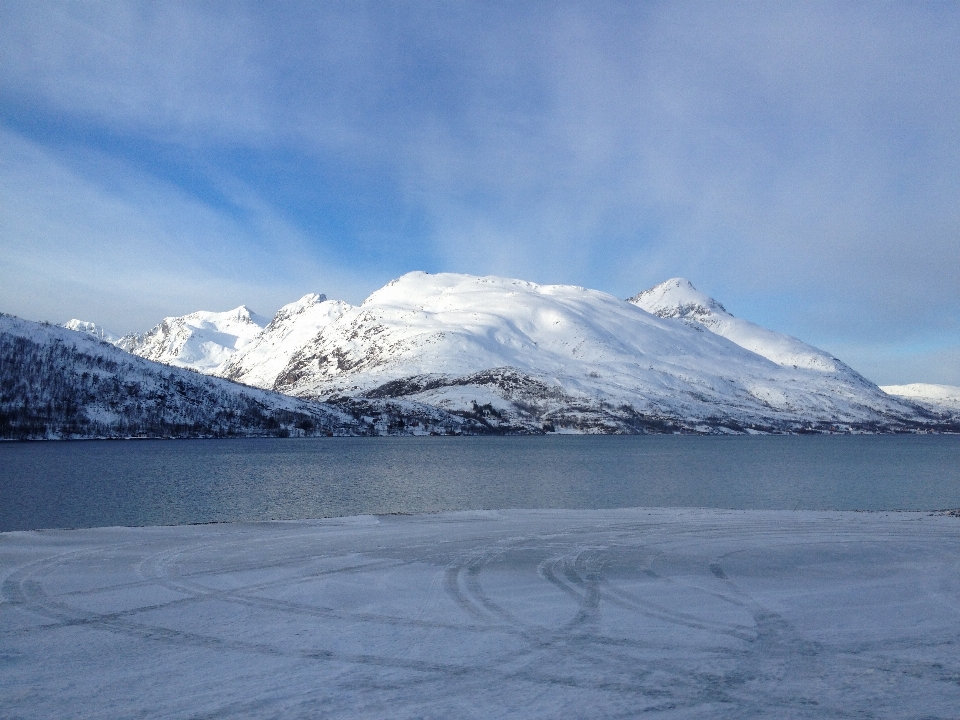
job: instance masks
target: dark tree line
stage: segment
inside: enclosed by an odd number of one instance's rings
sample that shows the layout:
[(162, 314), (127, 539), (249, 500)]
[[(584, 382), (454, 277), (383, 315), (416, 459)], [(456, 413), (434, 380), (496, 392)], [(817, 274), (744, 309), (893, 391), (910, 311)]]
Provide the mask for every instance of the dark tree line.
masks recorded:
[(300, 412), (273, 405), (263, 393), (184, 370), (163, 367), (109, 353), (89, 353), (58, 339), (43, 343), (17, 335), (0, 333), (0, 439), (27, 439), (57, 437), (174, 437), (327, 434), (337, 426), (337, 418), (316, 404), (316, 412)]
[(0, 439), (32, 439), (114, 437), (200, 437), (440, 434), (445, 435), (529, 432), (528, 427), (491, 426), (483, 413), (454, 414), (430, 406), (386, 398), (340, 398), (332, 402), (302, 402), (189, 370), (152, 363), (105, 344), (93, 344), (89, 349), (55, 336), (41, 340), (0, 330)]

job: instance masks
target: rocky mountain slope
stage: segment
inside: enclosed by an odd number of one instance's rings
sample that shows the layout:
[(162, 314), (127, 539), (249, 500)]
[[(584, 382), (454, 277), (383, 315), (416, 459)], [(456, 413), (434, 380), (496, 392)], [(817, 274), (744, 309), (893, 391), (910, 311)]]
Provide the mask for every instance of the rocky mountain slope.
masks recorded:
[(117, 346), (137, 356), (160, 363), (190, 368), (207, 373), (213, 373), (236, 352), (252, 341), (267, 325), (268, 319), (254, 313), (243, 305), (232, 310), (224, 312), (199, 311), (180, 317), (168, 317), (146, 333), (126, 335), (115, 342)]
[(293, 355), (302, 349), (324, 328), (350, 309), (350, 305), (341, 301), (328, 301), (325, 295), (309, 294), (299, 300), (281, 308), (267, 326), (243, 347), (229, 357), (215, 372), (222, 377), (258, 387), (273, 388), (278, 377), (288, 365)]
[(336, 404), (309, 402), (142, 359), (95, 338), (81, 328), (79, 332), (0, 314), (0, 439), (33, 439), (143, 436), (150, 437), (201, 437), (412, 434), (488, 433), (490, 427), (468, 417), (452, 416), (437, 409), (409, 402), (380, 399), (345, 399)]

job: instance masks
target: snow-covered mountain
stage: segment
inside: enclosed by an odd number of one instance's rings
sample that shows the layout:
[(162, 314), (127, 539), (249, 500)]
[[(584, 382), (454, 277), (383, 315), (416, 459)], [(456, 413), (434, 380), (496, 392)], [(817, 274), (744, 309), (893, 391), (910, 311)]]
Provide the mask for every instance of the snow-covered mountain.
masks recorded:
[(582, 287), (541, 285), (507, 278), (413, 272), (391, 282), (356, 307), (312, 293), (281, 309), (268, 324), (242, 307), (226, 313), (199, 313), (165, 320), (147, 335), (122, 338), (117, 344), (143, 357), (179, 365), (303, 399), (354, 403), (355, 417), (410, 417), (439, 412), (430, 422), (417, 420), (416, 427), (425, 430), (439, 423), (449, 431), (538, 432), (545, 430), (588, 432), (858, 431), (954, 428), (959, 418), (913, 396), (887, 394), (836, 358), (797, 339), (737, 318), (683, 279), (671, 279), (626, 301)]
[(102, 341), (112, 344), (116, 344), (121, 340), (119, 336), (92, 322), (75, 319), (71, 319), (60, 326), (64, 328), (75, 331), (89, 334)]
[[(519, 280), (451, 274), (408, 273), (374, 293), (358, 307), (341, 306), (305, 331), (283, 330), (292, 341), (284, 346), (285, 367), (256, 375), (264, 355), (236, 356), (228, 365), (232, 376), (302, 398), (322, 399), (351, 396), (407, 398), (460, 414), (474, 414), (487, 422), (586, 431), (633, 431), (713, 428), (774, 430), (879, 428), (924, 421), (916, 406), (888, 395), (835, 358), (797, 340), (731, 317), (718, 303), (679, 283), (680, 300), (662, 289), (627, 302), (598, 291), (568, 286), (544, 286)], [(657, 315), (638, 306), (649, 301)], [(308, 337), (293, 353), (290, 347)]]
[(137, 435), (160, 436), (205, 436), (298, 434), (339, 429), (353, 419), (332, 407), (309, 402), (142, 359), (106, 343), (90, 334), (0, 314), (0, 437), (111, 437)]
[(339, 435), (430, 434), (488, 433), (489, 427), (479, 421), (408, 401), (383, 399), (345, 399), (335, 404), (311, 402), (142, 359), (104, 342), (89, 333), (25, 320), (0, 313), (0, 439), (33, 439), (146, 436), (150, 437)]
[(228, 359), (216, 372), (220, 376), (258, 387), (273, 388), (279, 375), (284, 371), (292, 356), (311, 341), (324, 328), (352, 307), (341, 301), (328, 301), (325, 295), (309, 294), (299, 300), (281, 308), (267, 326)]
[(926, 408), (934, 413), (941, 414), (956, 421), (960, 421), (960, 387), (946, 385), (919, 383), (912, 384), (881, 386), (882, 390), (890, 395), (907, 399)]
[(852, 379), (861, 377), (850, 368), (832, 355), (790, 336), (776, 332), (732, 315), (716, 300), (696, 290), (690, 282), (683, 278), (673, 278), (640, 293), (629, 299), (631, 303), (661, 318), (678, 320), (694, 328), (703, 328), (723, 337), (746, 349), (782, 366), (846, 375)]
[(224, 312), (198, 311), (181, 317), (168, 317), (146, 333), (127, 335), (115, 342), (117, 346), (135, 355), (157, 362), (194, 369), (206, 373), (213, 373), (230, 358), (233, 353), (250, 343), (268, 324), (268, 319), (254, 313), (244, 306)]

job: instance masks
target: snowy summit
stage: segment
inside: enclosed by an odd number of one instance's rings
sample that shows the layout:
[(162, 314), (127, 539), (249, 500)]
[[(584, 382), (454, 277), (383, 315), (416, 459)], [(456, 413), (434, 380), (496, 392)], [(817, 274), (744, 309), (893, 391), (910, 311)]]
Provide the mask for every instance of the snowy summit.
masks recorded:
[(323, 294), (308, 294), (299, 300), (280, 309), (266, 327), (235, 353), (231, 355), (216, 372), (223, 377), (259, 387), (272, 388), (277, 378), (287, 365), (292, 356), (328, 325), (339, 318), (351, 306), (341, 301), (329, 301)]
[(795, 338), (768, 329), (732, 315), (719, 302), (696, 290), (690, 281), (683, 278), (674, 278), (631, 297), (630, 302), (659, 317), (683, 321), (692, 327), (702, 327), (780, 365), (834, 373), (855, 374), (850, 368), (832, 356)]
[(133, 334), (125, 336), (115, 343), (121, 348), (146, 359), (182, 367), (188, 367), (202, 372), (213, 373), (230, 358), (233, 353), (248, 344), (264, 329), (268, 320), (254, 313), (243, 305), (232, 310), (224, 312), (199, 311), (180, 317), (167, 317), (157, 326), (143, 334)]
[[(606, 432), (637, 430), (664, 419), (681, 419), (695, 425), (786, 427), (799, 423), (850, 424), (877, 422), (880, 417), (910, 417), (915, 411), (885, 393), (833, 357), (795, 339), (732, 317), (719, 303), (697, 292), (686, 281), (670, 281), (627, 302), (603, 292), (572, 286), (542, 285), (515, 279), (415, 272), (394, 280), (355, 307), (338, 306), (323, 322), (296, 336), (303, 341), (293, 353), (289, 344), (284, 347), (285, 368), (260, 375), (261, 386), (304, 398), (325, 399), (345, 396), (402, 397), (461, 413), (488, 405), (492, 420), (535, 421), (556, 427)], [(239, 356), (229, 363), (232, 378), (254, 378), (261, 358)]]
[(92, 322), (75, 319), (71, 319), (60, 326), (63, 328), (88, 334), (104, 342), (115, 344), (120, 340), (119, 336)]

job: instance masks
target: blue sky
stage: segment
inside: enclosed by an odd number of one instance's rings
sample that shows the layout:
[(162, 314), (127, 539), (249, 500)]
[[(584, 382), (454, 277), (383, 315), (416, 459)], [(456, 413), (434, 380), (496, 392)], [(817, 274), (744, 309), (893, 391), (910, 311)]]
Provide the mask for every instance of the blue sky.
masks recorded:
[(878, 383), (928, 381), (960, 385), (960, 6), (952, 3), (305, 3), (0, 2), (0, 310), (38, 320), (92, 319), (120, 332), (146, 329), (167, 315), (246, 304), (264, 315), (310, 291), (357, 302), (387, 281), (409, 270), (469, 272), (589, 286), (625, 297), (672, 276), (685, 276), (736, 314), (827, 348)]

